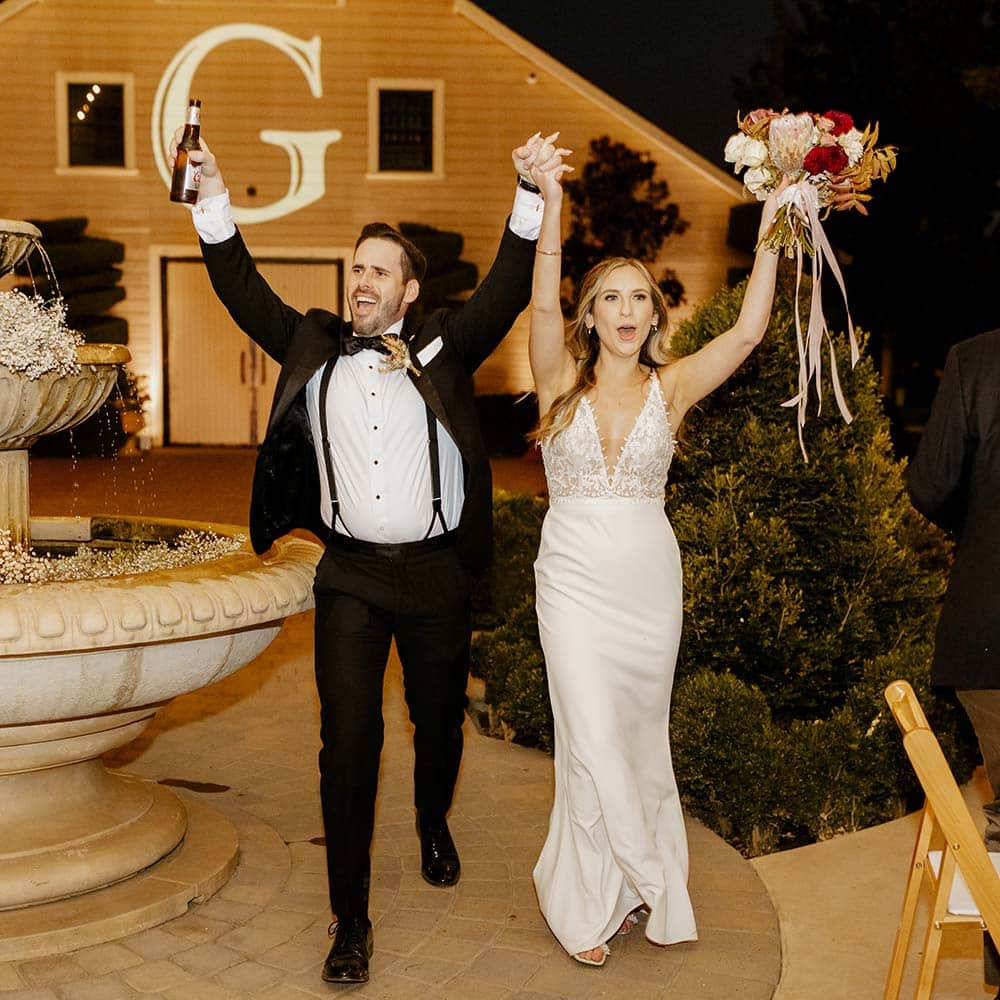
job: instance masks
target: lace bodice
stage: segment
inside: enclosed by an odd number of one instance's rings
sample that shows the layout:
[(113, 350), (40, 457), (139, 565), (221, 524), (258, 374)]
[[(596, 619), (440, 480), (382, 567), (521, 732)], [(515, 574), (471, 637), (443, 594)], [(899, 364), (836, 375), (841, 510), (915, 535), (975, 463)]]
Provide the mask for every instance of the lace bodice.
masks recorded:
[(600, 438), (595, 416), (589, 400), (585, 397), (580, 400), (572, 421), (562, 432), (543, 441), (541, 447), (551, 503), (573, 498), (624, 498), (663, 503), (668, 470), (674, 452), (674, 439), (656, 372), (650, 374), (650, 389), (610, 473)]

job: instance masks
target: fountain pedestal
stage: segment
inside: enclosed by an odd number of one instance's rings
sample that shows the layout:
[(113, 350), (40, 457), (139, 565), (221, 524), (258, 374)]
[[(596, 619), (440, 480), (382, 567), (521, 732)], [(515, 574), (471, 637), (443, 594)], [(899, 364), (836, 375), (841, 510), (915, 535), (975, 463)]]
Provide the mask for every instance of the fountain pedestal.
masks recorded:
[(24, 450), (0, 451), (0, 525), (10, 526), (12, 545), (25, 546), (30, 545), (30, 539), (24, 532), (23, 525), (29, 523), (28, 453)]
[[(71, 896), (126, 879), (166, 856), (182, 841), (187, 827), (187, 813), (175, 795), (155, 784), (108, 771), (97, 757), (17, 773), (17, 758), (37, 755), (22, 752), (24, 747), (0, 747), (0, 800), (6, 804), (2, 825), (3, 852), (0, 856), (0, 895), (9, 909)], [(52, 738), (61, 725), (47, 726), (45, 750), (58, 753), (64, 741)], [(0, 730), (0, 739), (42, 734), (15, 733)], [(139, 730), (145, 728), (154, 713), (142, 711)], [(77, 736), (66, 736), (65, 740), (75, 744)]]

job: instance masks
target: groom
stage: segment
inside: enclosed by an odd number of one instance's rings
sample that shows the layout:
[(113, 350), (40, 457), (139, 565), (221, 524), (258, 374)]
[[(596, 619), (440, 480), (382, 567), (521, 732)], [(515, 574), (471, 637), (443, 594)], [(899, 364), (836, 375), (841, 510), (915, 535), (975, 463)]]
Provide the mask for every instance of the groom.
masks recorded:
[[(385, 222), (366, 225), (358, 238), (347, 284), (351, 322), (319, 308), (302, 314), (284, 303), (262, 279), (232, 220), (228, 196), (216, 159), (205, 143), (189, 159), (201, 163), (201, 187), (193, 215), (213, 288), (238, 325), (281, 365), (267, 432), (256, 463), (250, 515), (251, 540), (258, 554), (291, 528), (307, 527), (327, 543), (315, 578), (315, 670), (321, 708), (320, 780), (331, 905), (337, 921), (335, 937), (321, 974), (328, 983), (367, 982), (374, 940), (368, 913), (371, 844), (383, 726), (381, 707), (384, 670), (393, 637), (402, 663), (405, 695), (414, 731), (416, 820), (423, 878), (440, 887), (457, 883), (461, 865), (446, 822), (460, 764), (471, 627), (470, 575), (484, 568), (492, 549), (492, 475), (474, 408), (472, 375), (527, 307), (542, 203), (529, 169), (563, 153), (537, 134), (512, 153), (519, 187), (493, 266), (472, 297), (461, 308), (438, 310), (417, 323), (407, 313), (418, 295), (427, 264), (418, 248)], [(178, 129), (171, 147), (171, 168), (182, 129)]]

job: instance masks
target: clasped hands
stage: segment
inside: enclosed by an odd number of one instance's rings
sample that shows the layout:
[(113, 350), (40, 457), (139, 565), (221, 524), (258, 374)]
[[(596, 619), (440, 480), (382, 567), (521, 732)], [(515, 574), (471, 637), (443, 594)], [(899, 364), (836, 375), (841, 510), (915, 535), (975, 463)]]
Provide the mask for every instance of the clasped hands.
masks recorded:
[(538, 131), (522, 145), (512, 151), (512, 158), (516, 172), (522, 178), (540, 189), (544, 198), (561, 190), (561, 179), (564, 174), (574, 169), (563, 161), (572, 151), (556, 145), (560, 133), (557, 131), (545, 137)]

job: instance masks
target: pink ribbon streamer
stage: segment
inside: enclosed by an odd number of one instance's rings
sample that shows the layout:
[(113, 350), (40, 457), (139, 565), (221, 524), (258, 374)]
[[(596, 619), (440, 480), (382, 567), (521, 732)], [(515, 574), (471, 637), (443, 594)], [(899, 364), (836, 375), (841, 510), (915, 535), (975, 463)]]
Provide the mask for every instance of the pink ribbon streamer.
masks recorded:
[(798, 393), (781, 405), (787, 407), (797, 406), (798, 439), (804, 460), (809, 462), (803, 436), (810, 381), (815, 384), (818, 403), (817, 416), (822, 411), (821, 352), (823, 336), (828, 337), (830, 374), (837, 406), (845, 422), (849, 424), (853, 418), (845, 400), (839, 378), (833, 344), (823, 312), (821, 283), (824, 265), (829, 266), (841, 291), (847, 316), (852, 368), (857, 364), (860, 354), (847, 301), (845, 284), (833, 250), (820, 222), (818, 195), (813, 185), (803, 180), (789, 186), (778, 197), (778, 210), (797, 217), (811, 232), (814, 250), (812, 257), (812, 286), (808, 324), (804, 335), (801, 324), (799, 303), (803, 264), (803, 248), (800, 240), (795, 245), (796, 271), (795, 317), (799, 362)]

